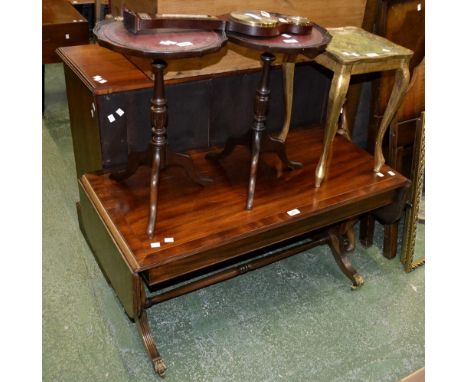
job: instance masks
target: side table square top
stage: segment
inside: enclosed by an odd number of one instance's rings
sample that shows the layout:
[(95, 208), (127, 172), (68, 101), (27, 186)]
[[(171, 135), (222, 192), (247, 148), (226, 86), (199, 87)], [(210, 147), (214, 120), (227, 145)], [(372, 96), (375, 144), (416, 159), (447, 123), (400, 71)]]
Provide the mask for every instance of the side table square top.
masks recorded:
[(413, 53), (412, 51), (396, 44), (382, 37), (375, 35), (357, 27), (342, 27), (338, 28), (327, 28), (328, 32), (333, 36), (326, 49), (326, 53), (336, 60), (343, 64), (348, 64), (357, 61), (368, 60), (372, 61), (382, 59), (410, 57)]

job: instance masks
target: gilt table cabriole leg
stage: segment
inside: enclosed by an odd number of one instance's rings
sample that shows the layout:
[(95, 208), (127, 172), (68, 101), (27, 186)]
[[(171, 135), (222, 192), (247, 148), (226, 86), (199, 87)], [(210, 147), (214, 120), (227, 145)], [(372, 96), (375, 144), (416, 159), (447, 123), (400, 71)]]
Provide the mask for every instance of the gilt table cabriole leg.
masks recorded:
[(295, 67), (294, 56), (285, 55), (282, 65), (283, 79), (284, 100), (285, 104), (285, 115), (282, 130), (280, 134), (277, 139), (285, 143), (289, 130), (291, 121), (292, 109), (293, 95), (294, 83)]
[(410, 77), (409, 66), (409, 59), (407, 60), (403, 60), (400, 66), (396, 71), (395, 80), (390, 98), (382, 119), (380, 123), (375, 143), (374, 158), (374, 172), (379, 172), (385, 161), (382, 151), (382, 142), (386, 131), (392, 119), (397, 111), (403, 100), (403, 98), (408, 86)]
[(324, 141), (322, 153), (315, 173), (315, 186), (319, 187), (326, 175), (330, 151), (332, 143), (337, 131), (339, 115), (344, 103), (349, 85), (351, 74), (351, 67), (344, 65), (334, 74), (331, 85), (328, 98), (327, 115), (326, 125), (324, 131)]

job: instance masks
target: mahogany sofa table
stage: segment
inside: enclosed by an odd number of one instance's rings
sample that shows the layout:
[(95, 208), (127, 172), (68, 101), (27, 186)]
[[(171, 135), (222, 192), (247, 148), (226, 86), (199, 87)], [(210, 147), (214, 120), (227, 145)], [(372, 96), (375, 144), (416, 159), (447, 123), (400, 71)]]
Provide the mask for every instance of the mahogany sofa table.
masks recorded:
[(271, 64), (275, 59), (274, 53), (281, 53), (287, 55), (304, 54), (311, 58), (321, 53), (329, 42), (331, 38), (330, 34), (323, 28), (315, 24), (309, 34), (301, 35), (293, 35), (283, 34), (270, 38), (264, 38), (252, 37), (237, 33), (228, 32), (227, 35), (230, 41), (245, 47), (263, 52), (260, 57), (263, 63), (262, 68), (262, 75), (256, 92), (253, 123), (251, 129), (244, 135), (237, 137), (229, 137), (222, 152), (216, 153), (212, 152), (207, 155), (207, 159), (214, 159), (218, 160), (227, 157), (238, 144), (249, 147), (252, 154), (250, 166), (250, 175), (248, 183), (248, 192), (246, 204), (246, 209), (251, 210), (253, 206), (259, 157), (261, 152), (275, 152), (286, 167), (290, 169), (300, 168), (302, 164), (288, 159), (284, 140), (262, 134), (266, 127), (266, 123), (270, 94), (269, 77)]
[[(328, 244), (339, 267), (355, 288), (363, 284), (363, 279), (353, 267), (347, 253), (354, 248), (353, 224), (360, 215), (372, 211), (386, 222), (396, 221), (401, 215), (409, 181), (386, 165), (381, 170), (385, 175), (380, 177), (373, 173), (373, 157), (342, 137), (337, 137), (333, 149), (336, 154), (330, 166), (328, 182), (320, 188), (309, 187), (314, 179), (313, 169), (322, 151), (322, 129), (309, 128), (292, 130), (287, 140), (295, 147), (295, 154), (304, 167), (285, 174), (280, 183), (267, 160), (272, 158), (263, 155), (256, 194), (258, 205), (254, 210), (245, 210), (242, 203), (246, 195), (245, 184), (249, 176), (250, 154), (243, 150), (234, 150), (231, 160), (214, 163), (205, 160), (206, 150), (190, 151), (195, 167), (216, 181), (208, 187), (199, 187), (181, 174), (181, 169), (177, 167), (161, 173), (158, 229), (154, 238), (150, 240), (144, 231), (148, 216), (147, 201), (149, 192), (147, 181), (150, 171), (148, 167), (141, 167), (125, 182), (114, 181), (106, 172), (84, 174), (79, 180), (80, 198), (78, 209), (81, 229), (107, 279), (114, 289), (128, 316), (135, 322), (157, 373), (163, 375), (166, 369), (149, 328), (146, 310), (155, 304), (236, 276), (303, 251), (317, 244)], [(281, 248), (289, 244), (287, 249), (262, 256), (273, 249)]]
[(177, 59), (201, 56), (218, 51), (228, 42), (224, 32), (212, 31), (175, 30), (153, 30), (137, 35), (128, 32), (121, 20), (109, 20), (98, 23), (94, 30), (98, 43), (103, 46), (120, 53), (152, 59), (152, 67), (154, 75), (154, 88), (151, 103), (152, 138), (146, 151), (130, 153), (127, 167), (123, 172), (113, 174), (114, 179), (123, 180), (128, 178), (135, 173), (139, 165), (144, 164), (151, 166), (152, 170), (150, 176), (149, 216), (146, 232), (149, 238), (154, 236), (156, 225), (160, 172), (170, 166), (178, 166), (184, 168), (188, 176), (195, 182), (202, 186), (211, 183), (211, 179), (204, 177), (197, 172), (189, 156), (173, 152), (167, 145), (167, 102), (165, 96), (164, 71), (167, 66), (165, 59)]

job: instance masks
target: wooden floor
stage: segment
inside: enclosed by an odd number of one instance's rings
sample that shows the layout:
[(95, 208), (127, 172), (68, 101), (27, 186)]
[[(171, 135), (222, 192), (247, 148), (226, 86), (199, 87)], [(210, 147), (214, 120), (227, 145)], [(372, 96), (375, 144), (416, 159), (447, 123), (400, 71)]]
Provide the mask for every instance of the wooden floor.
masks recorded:
[[(319, 189), (314, 188), (314, 173), (322, 147), (323, 130), (314, 127), (291, 131), (287, 143), (287, 151), (291, 160), (303, 162), (304, 168), (292, 171), (282, 171), (277, 158), (271, 154), (261, 154), (253, 211), (245, 211), (250, 155), (244, 147), (238, 147), (230, 156), (219, 163), (206, 161), (204, 151), (190, 152), (197, 168), (201, 173), (214, 179), (214, 184), (204, 187), (192, 183), (180, 168), (167, 168), (161, 177), (156, 233), (152, 241), (146, 236), (149, 190), (149, 168), (141, 167), (132, 177), (121, 183), (109, 179), (108, 175), (87, 174), (82, 177), (81, 182), (133, 270), (137, 272), (146, 271), (150, 283), (160, 282), (186, 273), (190, 270), (200, 269), (224, 260), (233, 258), (252, 249), (257, 249), (339, 221), (391, 203), (395, 191), (408, 180), (399, 174), (390, 175), (388, 166), (382, 167), (383, 178), (373, 173), (373, 157), (341, 137), (335, 139), (328, 178)], [(291, 217), (287, 212), (297, 208), (301, 212)], [(160, 248), (150, 248), (153, 242), (160, 242)], [(174, 242), (165, 244), (164, 238), (173, 238)]]

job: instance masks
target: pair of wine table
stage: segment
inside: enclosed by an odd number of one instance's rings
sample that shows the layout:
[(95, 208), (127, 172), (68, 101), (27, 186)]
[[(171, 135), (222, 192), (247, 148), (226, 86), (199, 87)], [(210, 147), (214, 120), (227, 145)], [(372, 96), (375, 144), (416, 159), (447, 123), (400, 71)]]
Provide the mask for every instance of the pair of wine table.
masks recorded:
[[(305, 53), (315, 56), (323, 49), (329, 37), (327, 32), (317, 26), (310, 35), (294, 36), (300, 47), (285, 49), (280, 37), (264, 40), (235, 35), (229, 37), (240, 44), (262, 51), (263, 70), (257, 93), (252, 131), (240, 138), (231, 138), (219, 155), (207, 150), (189, 152), (190, 156), (174, 153), (168, 148), (166, 140), (167, 115), (163, 73), (168, 58), (193, 57), (218, 50), (227, 41), (224, 33), (209, 31), (152, 33), (136, 36), (129, 34), (118, 21), (101, 23), (95, 32), (100, 44), (126, 54), (136, 54), (153, 59), (154, 91), (151, 102), (152, 136), (150, 147), (146, 152), (130, 153), (128, 167), (123, 171), (110, 174), (102, 172), (84, 174), (79, 180), (80, 196), (78, 211), (81, 228), (103, 272), (115, 291), (126, 312), (135, 322), (157, 373), (163, 376), (166, 369), (149, 328), (146, 310), (155, 304), (236, 276), (298, 253), (319, 244), (328, 244), (339, 267), (355, 288), (363, 284), (363, 279), (352, 266), (347, 254), (355, 245), (353, 226), (359, 216), (372, 211), (386, 224), (400, 219), (410, 181), (383, 164), (378, 177), (373, 171), (373, 157), (342, 137), (337, 137), (333, 146), (334, 160), (330, 163), (327, 181), (319, 188), (314, 188), (314, 167), (322, 153), (322, 130), (315, 128), (296, 129), (288, 135), (288, 147), (293, 148), (296, 162), (288, 161), (284, 141), (263, 135), (267, 111), (269, 91), (268, 85), (270, 65), (276, 52), (292, 54)], [(249, 146), (249, 152), (233, 149), (238, 144)], [(281, 172), (282, 164), (296, 170), (286, 173)], [(249, 184), (246, 209), (245, 204), (245, 183)], [(260, 151), (276, 153), (263, 155), (259, 161)], [(256, 207), (252, 209), (254, 191), (256, 198)], [(171, 166), (177, 167), (169, 171), (160, 171)], [(150, 168), (139, 164), (151, 164)], [(288, 243), (288, 249), (280, 251)], [(157, 293), (163, 287), (165, 292)]]
[[(207, 186), (212, 180), (199, 175), (188, 156), (171, 151), (167, 144), (167, 104), (164, 87), (164, 70), (167, 65), (165, 59), (174, 59), (200, 56), (218, 51), (227, 43), (228, 38), (224, 31), (199, 31), (181, 30), (177, 31), (151, 30), (138, 35), (128, 32), (121, 21), (113, 20), (99, 23), (94, 32), (100, 45), (121, 53), (153, 59), (152, 68), (154, 75), (154, 90), (151, 102), (152, 138), (148, 149), (144, 152), (136, 152), (130, 153), (127, 167), (124, 172), (112, 174), (115, 180), (124, 180), (131, 176), (141, 164), (151, 165), (149, 220), (146, 232), (149, 237), (153, 237), (156, 227), (160, 172), (168, 166), (179, 166), (184, 168), (188, 176), (196, 183)], [(324, 50), (330, 39), (329, 32), (315, 24), (310, 33), (303, 35), (294, 35), (294, 39), (281, 35), (270, 38), (257, 38), (235, 33), (228, 33), (229, 39), (235, 43), (249, 48), (262, 51), (261, 58), (263, 65), (261, 81), (257, 89), (253, 127), (245, 136), (229, 138), (223, 151), (218, 154), (209, 153), (208, 158), (220, 159), (230, 154), (236, 145), (244, 145), (251, 148), (252, 153), (246, 209), (250, 210), (253, 206), (257, 170), (260, 152), (272, 151), (277, 153), (284, 165), (291, 169), (301, 167), (300, 163), (291, 161), (287, 158), (284, 142), (262, 134), (265, 129), (270, 90), (269, 83), (270, 65), (275, 59), (274, 53), (297, 54), (301, 53), (313, 58)]]

